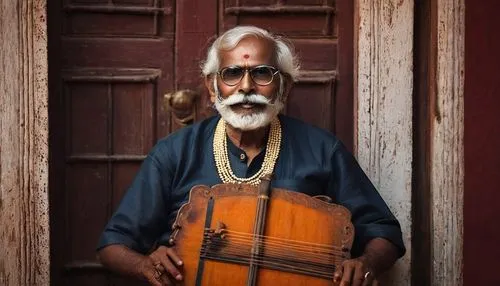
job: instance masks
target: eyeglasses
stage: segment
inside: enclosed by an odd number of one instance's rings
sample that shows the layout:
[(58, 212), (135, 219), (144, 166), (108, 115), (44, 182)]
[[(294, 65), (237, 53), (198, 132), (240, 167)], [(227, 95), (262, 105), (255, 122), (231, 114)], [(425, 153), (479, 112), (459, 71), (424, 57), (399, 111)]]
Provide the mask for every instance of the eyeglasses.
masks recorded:
[(251, 67), (229, 66), (222, 69), (217, 73), (221, 78), (224, 83), (230, 86), (234, 86), (238, 84), (243, 78), (247, 71), (249, 72), (250, 76), (254, 83), (258, 85), (265, 86), (270, 84), (273, 80), (275, 75), (279, 73), (279, 70), (271, 66), (265, 65), (258, 65), (260, 66)]

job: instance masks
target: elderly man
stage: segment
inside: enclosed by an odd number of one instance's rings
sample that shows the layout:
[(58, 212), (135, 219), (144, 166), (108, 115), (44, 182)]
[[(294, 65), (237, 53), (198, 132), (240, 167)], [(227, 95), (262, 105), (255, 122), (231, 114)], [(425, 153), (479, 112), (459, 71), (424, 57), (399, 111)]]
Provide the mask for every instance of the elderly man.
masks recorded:
[[(334, 281), (344, 285), (374, 285), (377, 276), (392, 266), (405, 252), (399, 224), (382, 199), (353, 157), (335, 136), (325, 131), (279, 113), (298, 73), (298, 64), (290, 46), (281, 39), (260, 28), (245, 26), (231, 29), (219, 37), (210, 48), (203, 69), (206, 86), (210, 93), (210, 98), (219, 114), (174, 133), (159, 141), (144, 161), (140, 170), (114, 215), (106, 227), (99, 242), (98, 253), (101, 262), (110, 269), (149, 281), (153, 285), (168, 285), (173, 280), (182, 280), (182, 259), (169, 246), (168, 241), (170, 228), (181, 205), (187, 201), (189, 192), (193, 186), (201, 184), (211, 186), (222, 183), (235, 183), (258, 184), (262, 175), (273, 173), (272, 186), (313, 195), (327, 195), (350, 210), (355, 228), (355, 236), (351, 259), (346, 261), (334, 272)], [(158, 267), (165, 275), (158, 276)]]

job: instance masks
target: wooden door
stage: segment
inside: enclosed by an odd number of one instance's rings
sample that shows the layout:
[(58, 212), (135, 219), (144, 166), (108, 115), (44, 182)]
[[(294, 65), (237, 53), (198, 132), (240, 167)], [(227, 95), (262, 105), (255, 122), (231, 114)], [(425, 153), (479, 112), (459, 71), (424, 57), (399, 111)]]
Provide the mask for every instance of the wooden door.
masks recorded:
[(353, 28), (353, 3), (348, 0), (290, 0), (286, 1), (238, 0), (61, 0), (49, 2), (49, 72), (50, 176), (51, 270), (53, 285), (130, 285), (135, 283), (108, 273), (95, 261), (95, 248), (99, 235), (148, 151), (158, 139), (181, 127), (174, 113), (164, 105), (164, 93), (188, 88), (198, 94), (194, 108), (196, 121), (213, 113), (203, 86), (199, 67), (208, 46), (218, 34), (238, 24), (254, 24), (292, 38), (302, 61), (302, 73), (290, 96), (284, 112), (335, 132), (351, 149), (353, 140), (352, 56)]

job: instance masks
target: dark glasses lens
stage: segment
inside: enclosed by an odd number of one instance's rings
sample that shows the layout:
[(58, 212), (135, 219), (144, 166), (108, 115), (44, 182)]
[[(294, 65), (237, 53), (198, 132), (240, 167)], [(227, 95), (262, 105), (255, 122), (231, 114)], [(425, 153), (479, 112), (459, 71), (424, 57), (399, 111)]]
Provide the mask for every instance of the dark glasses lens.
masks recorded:
[(247, 70), (250, 74), (251, 79), (258, 85), (266, 85), (270, 84), (273, 80), (274, 76), (279, 72), (276, 68), (269, 66), (262, 65), (250, 68), (244, 68), (237, 66), (232, 66), (224, 68), (218, 72), (223, 82), (229, 85), (236, 85), (241, 81), (245, 74)]
[(224, 82), (225, 83), (229, 85), (236, 85), (243, 78), (245, 71), (246, 70), (240, 67), (235, 66), (233, 67), (229, 67), (225, 68), (220, 71), (220, 76), (221, 78)]

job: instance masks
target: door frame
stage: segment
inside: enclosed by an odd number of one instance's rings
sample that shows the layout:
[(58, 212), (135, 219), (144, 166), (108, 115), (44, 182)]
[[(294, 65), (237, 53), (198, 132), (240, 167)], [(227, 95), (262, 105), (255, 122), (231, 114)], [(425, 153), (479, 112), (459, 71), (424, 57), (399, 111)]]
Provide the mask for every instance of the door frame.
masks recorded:
[(48, 173), (49, 150), (48, 145), (48, 70), (47, 35), (46, 0), (20, 0), (16, 1), (3, 1), (0, 7), (0, 62), (4, 63), (0, 80), (1, 99), (0, 104), (0, 266), (0, 285), (50, 285), (50, 280)]
[[(0, 284), (15, 285), (50, 285), (48, 169), (48, 77), (46, 0), (3, 2), (0, 12), (2, 33), (0, 43), (1, 57), (9, 69), (0, 80), (4, 93), (1, 103), (0, 156), (0, 254), (3, 259), (0, 271)], [(404, 206), (411, 205), (412, 181), (416, 171), (404, 160), (414, 158), (413, 141), (413, 117), (410, 113), (394, 115), (394, 107), (410, 111), (413, 95), (413, 76), (405, 77), (413, 71), (413, 41), (404, 41), (400, 31), (414, 31), (414, 1), (383, 1), (357, 0), (355, 6), (355, 79), (356, 153), (362, 165), (392, 207), (396, 205), (396, 214), (404, 222), (405, 242), (411, 242), (411, 213), (397, 206), (400, 199)], [(430, 79), (434, 84), (432, 115), (429, 134), (429, 175), (430, 213), (432, 241), (429, 249), (432, 285), (462, 285), (463, 177), (463, 88), (464, 0), (433, 0), (436, 18), (431, 29), (435, 31), (436, 46), (431, 49), (435, 60), (430, 62), (436, 76)], [(408, 253), (395, 279), (410, 284), (409, 262), (412, 248), (409, 244)], [(384, 73), (385, 69), (393, 68), (396, 62), (398, 70), (404, 72), (405, 78), (391, 72)], [(383, 146), (395, 140), (396, 135), (399, 143), (389, 149)], [(395, 94), (396, 105), (386, 97)], [(450, 199), (455, 203), (452, 209), (448, 203)], [(402, 190), (396, 196), (393, 189)], [(388, 150), (393, 152), (392, 161)], [(449, 231), (450, 224), (455, 231)]]

